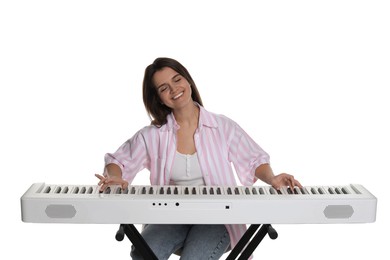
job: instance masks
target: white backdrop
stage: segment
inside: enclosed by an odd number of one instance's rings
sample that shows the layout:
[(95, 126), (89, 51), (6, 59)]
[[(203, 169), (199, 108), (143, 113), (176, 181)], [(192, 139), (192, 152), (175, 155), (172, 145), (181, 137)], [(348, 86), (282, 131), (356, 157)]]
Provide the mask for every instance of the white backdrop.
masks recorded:
[[(238, 122), (270, 155), (274, 173), (287, 172), (293, 174), (304, 185), (329, 185), (356, 183), (362, 184), (378, 197), (377, 222), (373, 224), (351, 225), (278, 225), (279, 238), (274, 241), (266, 239), (255, 252), (255, 259), (266, 258), (367, 259), (387, 255), (385, 240), (379, 237), (389, 231), (389, 198), (385, 179), (389, 173), (389, 99), (390, 45), (390, 9), (387, 1), (95, 1), (0, 1), (0, 111), (1, 115), (0, 154), (2, 170), (1, 215), (1, 255), (11, 254), (13, 259), (106, 259), (110, 257), (128, 259), (130, 242), (115, 242), (116, 225), (70, 225), (21, 223), (19, 198), (33, 182), (60, 184), (95, 184), (94, 174), (102, 171), (104, 153), (112, 152), (136, 131), (149, 123), (142, 101), (141, 86), (144, 70), (156, 57), (165, 56), (179, 60), (193, 75), (207, 110), (226, 115)], [(136, 179), (137, 183), (148, 183), (148, 172), (142, 171)]]

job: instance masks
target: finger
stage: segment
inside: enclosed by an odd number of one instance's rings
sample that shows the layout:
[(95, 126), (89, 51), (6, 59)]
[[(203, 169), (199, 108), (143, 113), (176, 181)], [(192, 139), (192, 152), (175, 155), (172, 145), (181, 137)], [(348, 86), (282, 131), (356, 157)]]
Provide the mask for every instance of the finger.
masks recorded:
[(293, 178), (293, 176), (286, 173), (283, 173), (279, 175), (282, 177), (281, 180), (283, 186), (291, 187), (291, 178)]
[(103, 180), (106, 178), (104, 177), (103, 176), (99, 174), (95, 174), (95, 177), (100, 178), (98, 179)]
[(299, 187), (299, 188), (303, 188), (303, 187), (298, 180), (295, 180), (295, 185)]
[(295, 187), (294, 186), (294, 176), (292, 175), (286, 175), (288, 176), (287, 180), (288, 178), (288, 183), (291, 188)]
[(98, 178), (101, 180), (98, 182), (98, 186), (102, 185), (106, 180), (106, 178), (102, 177), (103, 178)]
[(281, 185), (278, 183), (273, 183), (272, 186), (274, 189), (279, 190), (280, 190), (280, 189), (282, 185)]
[(124, 190), (128, 188), (129, 184), (127, 181), (124, 181), (122, 184), (122, 189)]
[(289, 180), (290, 180), (290, 187), (293, 189), (295, 186), (295, 180), (293, 176), (291, 176)]
[(109, 185), (122, 184), (119, 182), (117, 182), (119, 181), (111, 178), (107, 178), (106, 177), (105, 184)]
[(100, 187), (99, 191), (102, 192), (110, 185), (106, 183), (102, 183), (104, 184)]

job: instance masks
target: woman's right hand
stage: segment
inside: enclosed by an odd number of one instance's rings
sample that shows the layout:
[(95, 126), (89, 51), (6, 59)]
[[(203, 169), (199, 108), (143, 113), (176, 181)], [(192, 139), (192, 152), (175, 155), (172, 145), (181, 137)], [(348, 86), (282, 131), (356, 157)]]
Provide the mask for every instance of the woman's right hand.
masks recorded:
[(125, 180), (120, 177), (114, 176), (110, 177), (110, 176), (105, 177), (99, 174), (95, 174), (96, 177), (100, 180), (98, 184), (100, 186), (100, 190), (98, 191), (102, 192), (110, 185), (120, 185), (123, 190), (124, 190), (128, 187), (129, 183)]

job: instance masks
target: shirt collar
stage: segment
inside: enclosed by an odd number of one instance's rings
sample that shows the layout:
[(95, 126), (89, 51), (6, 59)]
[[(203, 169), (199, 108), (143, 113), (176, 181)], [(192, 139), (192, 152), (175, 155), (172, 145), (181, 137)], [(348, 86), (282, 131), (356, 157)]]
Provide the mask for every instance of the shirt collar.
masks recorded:
[[(204, 125), (204, 127), (214, 128), (217, 128), (218, 126), (217, 122), (215, 118), (214, 114), (210, 113), (199, 104), (197, 102), (193, 102), (200, 108), (199, 122), (198, 127), (200, 131)], [(180, 127), (177, 123), (172, 112), (167, 117), (167, 123), (164, 125), (160, 127), (160, 131), (170, 131), (174, 129), (179, 129)]]

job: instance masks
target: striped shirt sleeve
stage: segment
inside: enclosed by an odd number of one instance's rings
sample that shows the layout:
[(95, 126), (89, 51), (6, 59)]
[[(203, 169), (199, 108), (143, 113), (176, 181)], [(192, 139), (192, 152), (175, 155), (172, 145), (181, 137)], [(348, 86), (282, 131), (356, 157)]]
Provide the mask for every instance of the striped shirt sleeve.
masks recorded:
[(233, 121), (231, 123), (230, 132), (229, 159), (233, 164), (238, 177), (242, 185), (252, 185), (255, 181), (255, 172), (256, 168), (263, 164), (266, 164), (270, 162), (270, 157), (238, 124)]
[(141, 129), (131, 138), (124, 143), (118, 148), (116, 152), (112, 153), (107, 153), (105, 156), (105, 165), (112, 163), (117, 165), (121, 168), (122, 172), (122, 178), (128, 181), (130, 184), (138, 172), (148, 167), (149, 163), (149, 157), (147, 153), (145, 139)]

